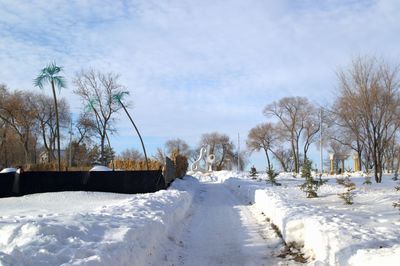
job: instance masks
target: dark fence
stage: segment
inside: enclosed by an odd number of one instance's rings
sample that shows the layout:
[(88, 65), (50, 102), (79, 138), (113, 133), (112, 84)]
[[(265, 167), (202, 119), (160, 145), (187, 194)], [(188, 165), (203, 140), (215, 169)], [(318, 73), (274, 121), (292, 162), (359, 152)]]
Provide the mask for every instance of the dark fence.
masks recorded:
[(86, 183), (85, 181), (85, 190), (90, 191), (101, 191), (105, 192), (126, 193), (132, 194), (135, 193), (141, 193), (154, 192), (165, 188), (165, 181), (162, 175), (161, 171), (158, 171), (125, 171), (103, 172), (91, 172)]
[(13, 173), (1, 173), (0, 176), (0, 197), (9, 197), (14, 195), (13, 190), (14, 183), (15, 179), (15, 174)]
[(24, 172), (20, 174), (14, 173), (8, 173), (0, 174), (0, 197), (19, 196), (28, 194), (49, 192), (72, 191), (94, 191), (103, 192), (126, 193), (130, 194), (139, 193), (145, 193), (154, 192), (166, 188), (166, 183), (161, 171), (121, 171), (87, 172), (77, 171), (75, 172)]

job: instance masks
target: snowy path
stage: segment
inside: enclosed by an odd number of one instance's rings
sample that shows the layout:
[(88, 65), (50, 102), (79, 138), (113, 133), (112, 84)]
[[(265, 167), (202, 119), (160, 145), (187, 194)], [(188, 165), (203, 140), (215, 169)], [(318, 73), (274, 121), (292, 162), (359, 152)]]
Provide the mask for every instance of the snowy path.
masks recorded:
[(189, 217), (183, 224), (177, 225), (177, 229), (169, 239), (172, 245), (163, 259), (167, 261), (169, 265), (275, 265), (279, 264), (276, 257), (273, 252), (277, 253), (282, 246), (281, 241), (268, 226), (259, 224), (252, 215), (247, 206), (240, 202), (236, 197), (227, 187), (222, 184), (214, 183), (202, 183), (200, 188), (194, 199), (193, 206)]

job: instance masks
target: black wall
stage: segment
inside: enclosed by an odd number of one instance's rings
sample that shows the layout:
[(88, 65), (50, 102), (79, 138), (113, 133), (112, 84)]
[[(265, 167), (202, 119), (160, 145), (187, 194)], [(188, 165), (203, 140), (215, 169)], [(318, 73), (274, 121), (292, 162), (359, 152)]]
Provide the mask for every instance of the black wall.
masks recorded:
[(9, 197), (14, 195), (13, 190), (14, 183), (15, 177), (14, 179), (15, 175), (14, 173), (1, 173), (0, 176), (0, 197)]
[(19, 196), (36, 193), (68, 191), (96, 191), (103, 192), (126, 193), (130, 194), (155, 192), (166, 187), (165, 180), (161, 171), (125, 171), (85, 172), (75, 171), (77, 172), (24, 172), (20, 174), (14, 173), (8, 173), (0, 174), (0, 197)]

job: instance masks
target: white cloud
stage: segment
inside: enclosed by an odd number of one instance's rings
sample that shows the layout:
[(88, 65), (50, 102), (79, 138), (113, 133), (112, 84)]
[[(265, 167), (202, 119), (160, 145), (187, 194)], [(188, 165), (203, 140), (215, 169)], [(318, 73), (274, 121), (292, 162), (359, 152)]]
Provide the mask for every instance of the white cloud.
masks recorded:
[[(32, 81), (39, 69), (52, 60), (64, 66), (68, 81), (82, 68), (92, 67), (121, 74), (121, 80), (132, 92), (133, 110), (144, 135), (155, 136), (161, 139), (184, 137), (194, 145), (201, 134), (215, 130), (228, 133), (235, 137), (239, 131), (244, 137), (251, 127), (263, 121), (262, 110), (267, 103), (288, 95), (307, 95), (314, 101), (330, 102), (335, 86), (335, 71), (350, 62), (352, 56), (364, 53), (382, 55), (395, 63), (400, 61), (398, 14), (400, 10), (399, 1), (288, 1), (238, 1), (141, 0), (135, 1), (14, 1), (0, 0), (0, 82), (8, 84), (12, 88), (32, 89)], [(71, 93), (73, 89), (70, 81), (70, 87), (61, 94), (68, 97), (75, 112), (79, 109), (79, 102)]]

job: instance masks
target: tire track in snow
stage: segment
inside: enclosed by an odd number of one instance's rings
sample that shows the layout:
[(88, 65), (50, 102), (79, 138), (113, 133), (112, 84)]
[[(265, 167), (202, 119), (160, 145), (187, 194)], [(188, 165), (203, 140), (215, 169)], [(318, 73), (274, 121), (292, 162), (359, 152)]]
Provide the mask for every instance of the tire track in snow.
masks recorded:
[(170, 243), (169, 247), (164, 252), (163, 265), (247, 265), (287, 265), (292, 263), (275, 257), (279, 253), (283, 246), (282, 242), (269, 227), (268, 224), (262, 224), (258, 223), (251, 213), (248, 207), (239, 201), (237, 197), (227, 188), (223, 184), (217, 183), (203, 183), (195, 196), (192, 207), (187, 218), (180, 224), (176, 225), (176, 229), (171, 234), (168, 238)]

